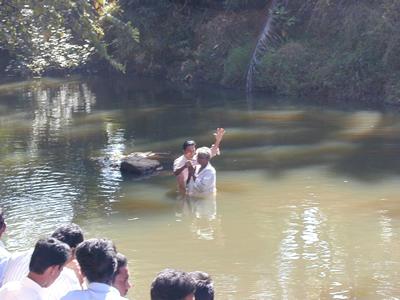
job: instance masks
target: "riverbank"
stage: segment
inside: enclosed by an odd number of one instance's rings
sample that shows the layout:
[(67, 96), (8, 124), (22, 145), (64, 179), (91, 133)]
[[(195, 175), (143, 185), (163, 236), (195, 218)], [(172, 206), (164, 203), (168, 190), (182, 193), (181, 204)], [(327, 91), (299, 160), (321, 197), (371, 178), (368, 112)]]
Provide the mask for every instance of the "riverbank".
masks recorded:
[[(253, 90), (280, 95), (324, 99), (328, 102), (343, 101), (351, 103), (400, 105), (400, 60), (397, 54), (400, 43), (400, 3), (394, 0), (372, 1), (365, 3), (344, 1), (334, 4), (324, 1), (293, 1), (285, 5), (277, 1), (230, 1), (119, 1), (122, 11), (119, 16), (125, 22), (131, 22), (140, 33), (140, 42), (134, 50), (123, 55), (126, 68), (125, 76), (149, 76), (187, 84), (206, 83), (230, 88), (245, 89), (247, 70), (259, 36), (268, 20), (273, 19), (270, 35), (276, 38), (272, 43), (269, 39), (265, 49), (259, 58), (253, 80)], [(91, 63), (79, 68), (78, 73), (95, 73), (104, 76), (117, 72), (106, 62), (94, 54)], [(118, 56), (119, 52), (109, 46), (110, 54)], [(52, 69), (52, 76), (59, 71)]]

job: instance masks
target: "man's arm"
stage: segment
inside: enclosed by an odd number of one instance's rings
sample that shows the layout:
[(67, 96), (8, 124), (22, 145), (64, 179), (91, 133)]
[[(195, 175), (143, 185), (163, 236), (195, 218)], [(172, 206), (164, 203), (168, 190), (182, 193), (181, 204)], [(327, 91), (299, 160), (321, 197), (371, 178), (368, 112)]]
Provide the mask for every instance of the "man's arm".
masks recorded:
[(212, 157), (219, 155), (219, 147), (222, 140), (223, 136), (225, 133), (225, 129), (223, 128), (217, 128), (216, 133), (214, 133), (215, 137), (215, 143), (211, 146), (210, 150), (211, 150)]
[(190, 165), (191, 167), (191, 163), (192, 162), (188, 161), (183, 166), (174, 170), (174, 172), (173, 172), (175, 176), (177, 176), (181, 174), (183, 170), (189, 167)]

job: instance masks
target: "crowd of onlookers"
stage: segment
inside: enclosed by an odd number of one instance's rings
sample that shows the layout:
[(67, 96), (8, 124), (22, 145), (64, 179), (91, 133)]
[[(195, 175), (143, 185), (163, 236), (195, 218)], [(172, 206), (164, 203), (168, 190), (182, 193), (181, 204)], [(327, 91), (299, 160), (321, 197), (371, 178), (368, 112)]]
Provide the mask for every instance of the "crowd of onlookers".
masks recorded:
[[(27, 251), (13, 254), (9, 253), (0, 240), (0, 300), (7, 300), (90, 300), (105, 300), (124, 299), (131, 287), (127, 258), (118, 251), (111, 240), (94, 238), (85, 240), (82, 229), (77, 224), (66, 224), (56, 229), (51, 236), (38, 241), (33, 248)], [(171, 269), (165, 269), (156, 275), (150, 287), (151, 300), (214, 300), (213, 282), (207, 273), (197, 271), (189, 273)], [(0, 208), (0, 238), (7, 227), (3, 214)]]

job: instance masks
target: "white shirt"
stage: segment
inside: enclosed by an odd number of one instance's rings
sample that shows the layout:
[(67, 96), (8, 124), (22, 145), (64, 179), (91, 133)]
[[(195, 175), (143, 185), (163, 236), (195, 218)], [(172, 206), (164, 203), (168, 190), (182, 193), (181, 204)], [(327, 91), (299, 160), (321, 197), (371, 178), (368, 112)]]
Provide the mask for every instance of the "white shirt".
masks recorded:
[[(199, 165), (197, 161), (197, 152), (191, 160), (188, 159), (183, 155), (174, 160), (173, 167), (173, 172), (183, 167), (186, 163), (186, 162), (191, 161), (193, 166), (195, 167)], [(177, 176), (178, 184), (183, 190), (184, 190), (186, 186), (186, 182), (188, 178), (188, 168), (186, 168), (182, 170), (182, 172)], [(210, 147), (211, 153), (211, 158), (215, 156), (220, 154), (219, 149), (212, 145), (211, 149)]]
[(75, 271), (67, 267), (64, 267), (58, 278), (56, 280), (51, 286), (46, 289), (47, 299), (50, 300), (58, 300), (67, 294), (68, 292), (76, 290), (82, 290), (78, 277), (76, 275)]
[(3, 300), (41, 300), (45, 299), (43, 295), (43, 291), (42, 287), (32, 280), (26, 277), (19, 281), (15, 281), (9, 282), (3, 286), (0, 290), (0, 299)]
[(88, 289), (84, 290), (78, 290), (70, 292), (68, 294), (61, 298), (61, 300), (126, 300), (126, 298), (121, 297), (119, 291), (115, 288), (109, 285), (101, 283), (93, 282), (88, 285)]
[(3, 284), (6, 284), (7, 282), (16, 281), (20, 281), (25, 277), (26, 277), (29, 272), (29, 265), (31, 257), (33, 252), (33, 248), (29, 250), (24, 252), (15, 253), (9, 258), (5, 271), (3, 280)]
[[(193, 166), (199, 165), (198, 164), (197, 159), (197, 155), (194, 156), (192, 160), (189, 160), (183, 155), (175, 159), (173, 166), (173, 172), (183, 167), (186, 163), (186, 162), (191, 161)], [(181, 173), (177, 176), (178, 183), (183, 189), (186, 185), (186, 182), (188, 178), (188, 168), (184, 168)]]
[(0, 243), (0, 288), (2, 285), (3, 279), (6, 267), (9, 259), (11, 255), (5, 248), (5, 247), (1, 240)]
[(201, 166), (197, 165), (195, 168), (195, 172), (196, 180), (191, 179), (187, 187), (187, 192), (189, 196), (202, 197), (211, 195), (216, 193), (216, 172), (214, 167), (209, 163), (204, 169), (200, 171)]
[[(81, 289), (79, 281), (74, 271), (71, 269), (64, 267), (59, 276), (56, 280), (50, 287), (43, 289), (42, 293), (42, 297), (46, 298), (46, 300), (59, 300), (62, 296), (66, 295), (69, 291)], [(30, 249), (30, 250), (13, 254), (9, 259), (5, 269), (4, 276), (3, 284), (10, 282), (20, 281), (29, 274), (29, 266), (32, 255), (34, 248)]]

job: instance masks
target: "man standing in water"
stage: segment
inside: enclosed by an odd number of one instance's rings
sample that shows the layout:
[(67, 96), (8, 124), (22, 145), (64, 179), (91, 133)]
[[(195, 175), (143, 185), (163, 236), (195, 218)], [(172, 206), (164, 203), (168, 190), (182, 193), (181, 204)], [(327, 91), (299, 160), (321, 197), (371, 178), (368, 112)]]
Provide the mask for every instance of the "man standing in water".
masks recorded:
[[(179, 193), (184, 196), (186, 192), (186, 185), (189, 175), (189, 169), (190, 167), (198, 165), (197, 158), (196, 149), (196, 145), (195, 141), (191, 140), (186, 140), (183, 145), (183, 155), (179, 157), (174, 161), (173, 170), (174, 174), (177, 179)], [(215, 156), (219, 154), (219, 146), (225, 132), (224, 128), (217, 128), (215, 135), (215, 143), (210, 147), (211, 154), (210, 158)]]
[(189, 175), (187, 181), (187, 194), (190, 196), (201, 197), (205, 197), (215, 195), (216, 191), (216, 173), (215, 169), (209, 162), (212, 154), (210, 148), (206, 147), (202, 147), (197, 150), (197, 160), (198, 164), (193, 167), (191, 165), (189, 168)]

